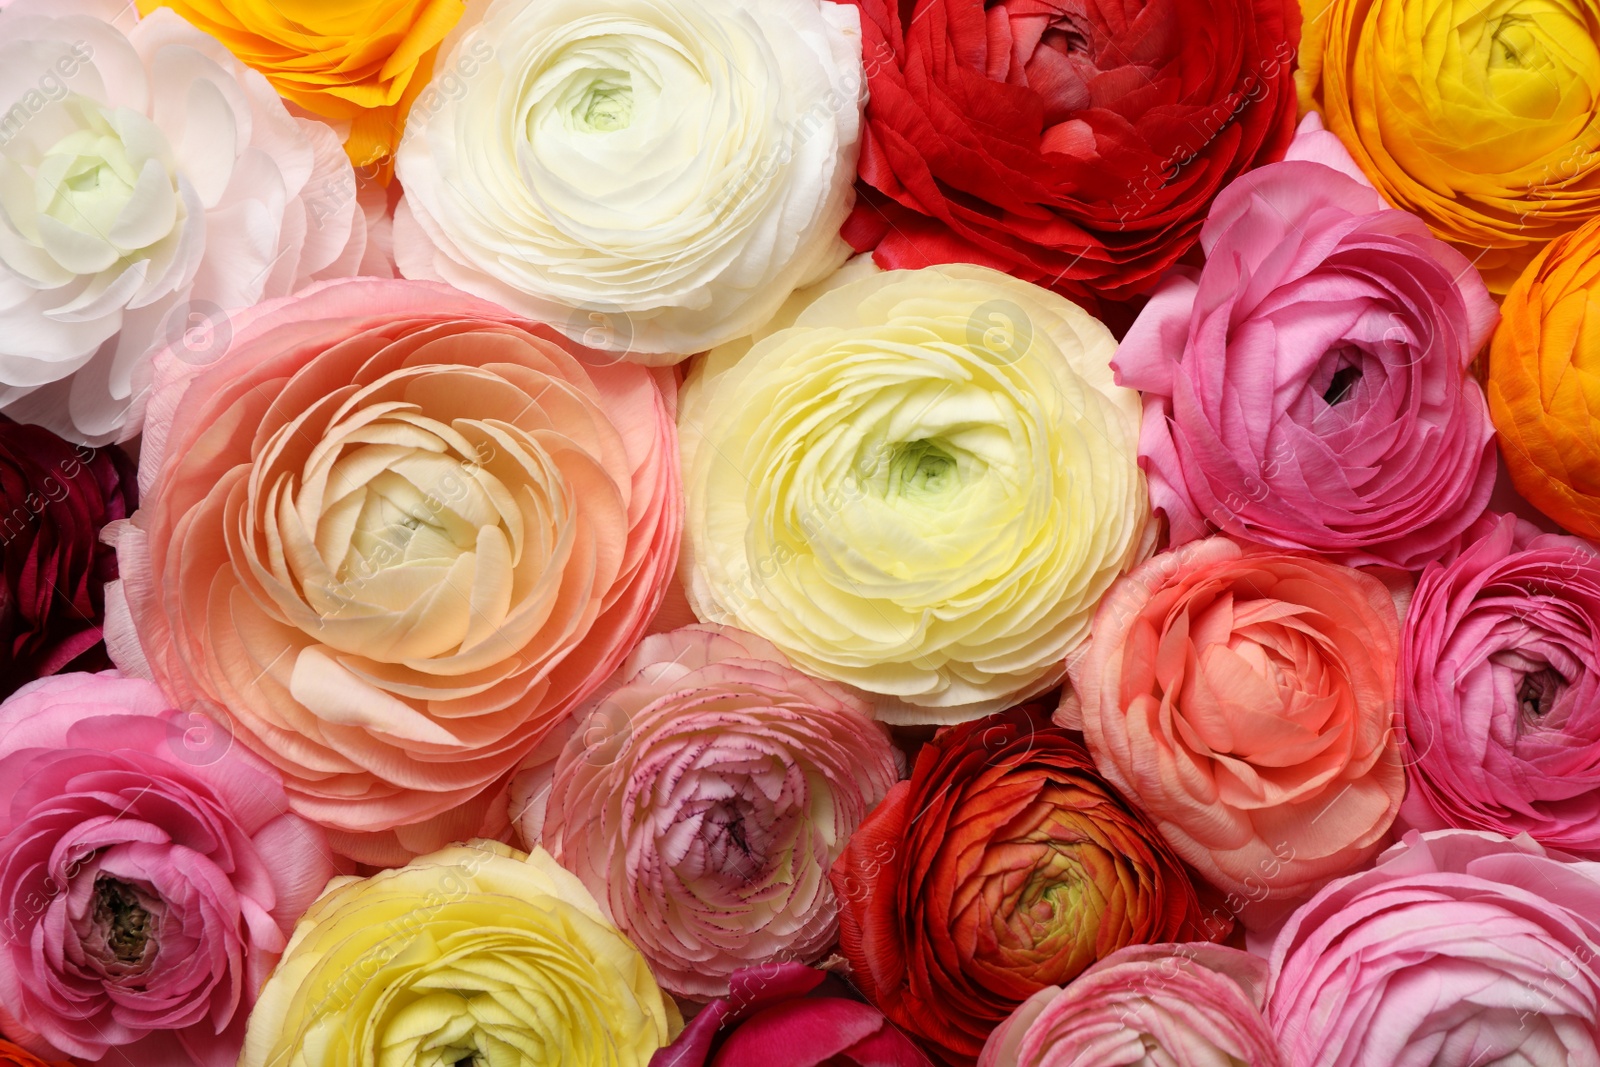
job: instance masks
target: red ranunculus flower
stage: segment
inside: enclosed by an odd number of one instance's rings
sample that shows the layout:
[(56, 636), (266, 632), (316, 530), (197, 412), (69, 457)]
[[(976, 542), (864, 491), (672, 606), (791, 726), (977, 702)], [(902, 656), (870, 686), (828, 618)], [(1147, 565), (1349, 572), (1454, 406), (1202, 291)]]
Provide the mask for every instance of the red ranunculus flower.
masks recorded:
[(1226, 910), (1205, 914), (1187, 869), (1148, 821), (1095, 772), (1090, 755), (1065, 729), (1053, 726), (1036, 704), (942, 730), (919, 752), (910, 780), (896, 785), (856, 831), (831, 873), (840, 906), (841, 950), (852, 965), (852, 979), (890, 1021), (922, 1039), (928, 1049), (950, 1064), (973, 1064), (990, 1032), (1022, 1002), (1043, 988), (1065, 984), (1093, 963), (1126, 945), (1222, 937), (1233, 925)]
[(25, 683), (67, 668), (94, 670), (110, 665), (101, 645), (105, 582), (117, 577), (115, 550), (99, 541), (100, 528), (133, 512), (137, 500), (134, 464), (115, 448), (97, 449), (71, 444), (45, 428), (0, 419), (0, 643), (0, 699)]
[(912, 268), (956, 260), (988, 265), (1087, 302), (1099, 294), (1116, 301), (1140, 294), (1192, 246), (1215, 193), (1244, 170), (1281, 158), (1293, 132), (1296, 108), (1291, 66), (1302, 19), (1295, 0), (891, 0), (851, 0), (861, 8), (869, 92), (859, 176), (867, 187), (843, 233), (859, 251), (875, 247), (877, 263), (887, 268)]

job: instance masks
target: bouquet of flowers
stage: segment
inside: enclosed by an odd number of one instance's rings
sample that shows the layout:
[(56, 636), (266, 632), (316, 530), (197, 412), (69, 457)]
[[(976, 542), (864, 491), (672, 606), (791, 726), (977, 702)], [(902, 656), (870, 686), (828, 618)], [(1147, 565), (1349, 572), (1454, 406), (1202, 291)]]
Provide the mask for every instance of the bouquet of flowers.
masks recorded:
[(1600, 312), (1600, 0), (1589, 0), (0, 0), (0, 712), (0, 1067), (1119, 1067), (1600, 1066)]

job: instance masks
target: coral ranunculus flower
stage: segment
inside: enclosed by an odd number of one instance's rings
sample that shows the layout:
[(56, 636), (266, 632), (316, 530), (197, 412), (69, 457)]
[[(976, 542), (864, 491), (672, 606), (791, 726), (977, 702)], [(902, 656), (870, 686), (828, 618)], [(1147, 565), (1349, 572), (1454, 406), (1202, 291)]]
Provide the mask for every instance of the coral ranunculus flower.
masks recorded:
[(948, 1063), (972, 1063), (990, 1034), (1018, 1005), (1042, 989), (1065, 984), (1096, 961), (1127, 945), (1222, 936), (1233, 926), (1225, 910), (1205, 915), (1188, 871), (1149, 821), (1096, 774), (1089, 755), (1066, 730), (1053, 726), (1034, 704), (944, 730), (919, 752), (910, 781), (899, 783), (853, 836), (831, 874), (841, 908), (841, 949), (852, 965), (852, 979), (884, 1014)]
[(1501, 308), (1502, 320), (1491, 341), (1487, 390), (1490, 411), (1512, 479), (1521, 495), (1568, 530), (1592, 540), (1600, 539), (1600, 426), (1592, 414), (1600, 409), (1600, 318), (1593, 311), (1600, 294), (1600, 222), (1600, 217), (1549, 244), (1507, 294)]
[(1389, 202), (1423, 217), (1437, 234), (1474, 259), (1492, 291), (1503, 294), (1545, 242), (1578, 226), (1600, 208), (1600, 1), (1501, 0), (1489, 6), (1479, 0), (1301, 0), (1306, 18), (1297, 74), (1303, 107), (1318, 109)]
[(1071, 665), (1072, 687), (1056, 721), (1082, 729), (1099, 770), (1148, 814), (1178, 853), (1228, 896), (1228, 905), (1251, 923), (1269, 924), (1331, 877), (1348, 873), (1375, 855), (1397, 813), (1405, 785), (1394, 718), (1399, 623), (1390, 592), (1376, 577), (1312, 557), (1246, 548), (1221, 537), (1195, 542), (1151, 559), (1112, 588), (1096, 614), (1092, 640)]
[(236, 319), (230, 349), (204, 370), (159, 352), (140, 473), (149, 490), (137, 515), (115, 527), (122, 582), (108, 591), (108, 646), (117, 662), (154, 678), (185, 707), (229, 722), (238, 739), (282, 771), (295, 811), (330, 829), (335, 847), (365, 862), (392, 864), (462, 837), (506, 829), (498, 788), (530, 749), (600, 685), (642, 637), (673, 573), (681, 523), (670, 373), (626, 364), (603, 365), (547, 328), (440, 285), (361, 279), (311, 290), (301, 298), (260, 305)]
[(264, 74), (283, 97), (347, 131), (345, 148), (356, 166), (389, 163), (402, 132), (410, 106), (428, 83), (438, 47), (466, 10), (463, 0), (137, 0), (142, 14), (167, 6), (220, 41), (240, 60)]

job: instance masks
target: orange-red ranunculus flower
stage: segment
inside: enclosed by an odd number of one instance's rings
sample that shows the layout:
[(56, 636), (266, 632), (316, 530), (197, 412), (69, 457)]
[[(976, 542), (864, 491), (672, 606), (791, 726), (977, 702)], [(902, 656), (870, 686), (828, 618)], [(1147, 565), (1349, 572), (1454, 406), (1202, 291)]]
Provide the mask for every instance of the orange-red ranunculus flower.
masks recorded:
[(1047, 987), (1064, 985), (1096, 961), (1127, 945), (1221, 936), (1233, 926), (1225, 909), (1205, 915), (1189, 873), (1151, 823), (1096, 773), (1089, 754), (1066, 730), (1052, 725), (1038, 705), (1025, 706), (943, 730), (919, 752), (910, 780), (896, 785), (853, 834), (831, 875), (840, 907), (841, 949), (852, 965), (852, 979), (886, 1016), (946, 1063), (972, 1063), (991, 1031), (1027, 998)]
[(1600, 217), (1550, 244), (1517, 281), (1503, 301), (1501, 322), (1491, 342), (1487, 395), (1491, 413), (1515, 487), (1529, 501), (1570, 531), (1592, 540), (1600, 537), (1600, 404), (1600, 288), (1600, 222)]
[(7, 1040), (0, 1039), (0, 1067), (69, 1067), (67, 1065), (52, 1061), (48, 1062), (40, 1059), (31, 1053)]
[(436, 50), (466, 9), (463, 0), (137, 0), (142, 15), (165, 5), (220, 41), (239, 59), (263, 74), (284, 98), (341, 127), (347, 123), (346, 149), (355, 166), (389, 165), (413, 102), (430, 81)]

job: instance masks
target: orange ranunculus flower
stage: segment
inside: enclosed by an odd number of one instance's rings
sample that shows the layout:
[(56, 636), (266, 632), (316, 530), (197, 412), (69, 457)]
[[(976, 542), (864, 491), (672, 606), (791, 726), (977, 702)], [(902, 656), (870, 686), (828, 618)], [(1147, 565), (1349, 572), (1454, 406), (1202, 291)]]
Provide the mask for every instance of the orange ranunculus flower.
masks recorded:
[(1297, 73), (1303, 109), (1317, 109), (1389, 202), (1423, 217), (1437, 234), (1473, 258), (1493, 293), (1504, 293), (1543, 246), (1600, 211), (1600, 0), (1301, 0), (1305, 19)]
[(349, 124), (345, 149), (356, 166), (378, 165), (386, 177), (412, 103), (429, 82), (437, 48), (459, 20), (465, 8), (463, 0), (137, 0), (142, 15), (165, 5), (220, 41), (239, 59), (262, 73), (284, 98), (335, 124)]
[(1549, 244), (1516, 282), (1503, 301), (1501, 321), (1491, 341), (1487, 389), (1490, 411), (1516, 489), (1529, 501), (1568, 530), (1592, 540), (1600, 537), (1600, 429), (1595, 413), (1600, 411), (1600, 236), (1599, 218)]
[(25, 1049), (0, 1037), (0, 1067), (68, 1067), (68, 1065), (52, 1061), (44, 1061)]

